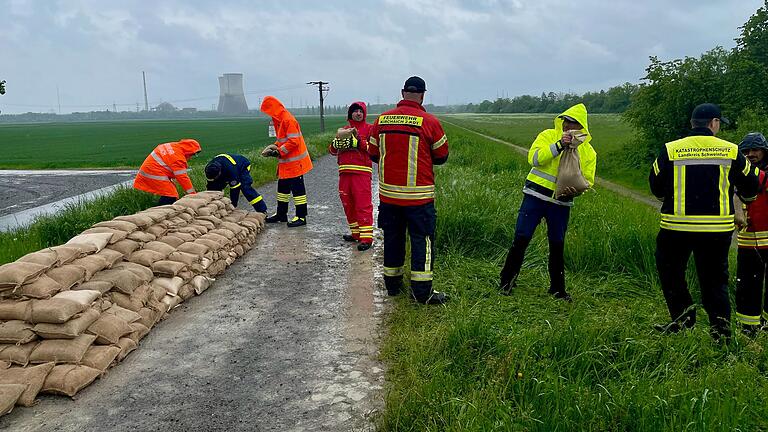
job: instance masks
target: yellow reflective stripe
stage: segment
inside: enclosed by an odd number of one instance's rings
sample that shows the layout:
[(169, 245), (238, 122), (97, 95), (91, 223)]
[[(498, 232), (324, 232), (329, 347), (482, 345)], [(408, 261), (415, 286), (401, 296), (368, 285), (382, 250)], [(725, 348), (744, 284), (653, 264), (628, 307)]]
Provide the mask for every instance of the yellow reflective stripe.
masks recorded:
[(257, 196), (259, 197), (255, 198), (248, 203), (252, 205), (259, 202), (263, 200), (263, 197), (261, 196)]
[(236, 161), (230, 155), (226, 154), (220, 154), (215, 157), (224, 157), (230, 161), (233, 165), (236, 165)]
[(400, 276), (404, 274), (404, 270), (403, 266), (397, 267), (388, 267), (384, 266), (383, 268), (383, 272), (384, 276)]
[(277, 201), (280, 202), (289, 202), (290, 198), (290, 194), (277, 193)]
[(386, 189), (395, 192), (434, 192), (436, 186), (432, 185), (410, 186), (404, 186), (388, 184), (381, 181), (379, 183), (380, 189)]
[(432, 145), (432, 150), (434, 150), (440, 147), (447, 142), (447, 136), (444, 134), (441, 138)]
[(741, 238), (755, 240), (768, 239), (768, 231), (752, 232), (746, 231), (742, 231), (738, 233), (738, 238)]
[(372, 173), (372, 169), (371, 167), (356, 165), (339, 165), (339, 171), (348, 171), (346, 170), (355, 171), (361, 171), (365, 172)]
[(537, 176), (548, 181), (553, 183), (553, 184), (557, 182), (557, 177), (539, 170), (535, 168), (532, 168), (529, 174), (532, 175)]
[(294, 203), (297, 204), (307, 204), (307, 197), (306, 195), (302, 195), (300, 196), (294, 196)]
[(658, 159), (656, 159), (655, 161), (654, 159), (653, 167), (655, 175), (657, 175), (661, 172), (660, 171), (658, 164)]
[(434, 192), (430, 193), (404, 193), (392, 192), (380, 189), (379, 191), (381, 196), (397, 199), (413, 200), (428, 199), (433, 199), (435, 195)]
[(433, 272), (429, 271), (423, 272), (418, 272), (412, 271), (411, 274), (411, 280), (414, 281), (432, 281), (433, 279)]
[(251, 165), (249, 164), (247, 167), (247, 171), (249, 171), (250, 173), (251, 169)]
[(760, 325), (760, 315), (756, 316), (751, 316), (742, 314), (737, 312), (736, 315), (739, 322), (746, 325)]
[(241, 186), (241, 183), (237, 183), (236, 185), (230, 187), (234, 189), (235, 188), (237, 188)]
[(728, 224), (687, 224), (671, 223), (662, 221), (660, 223), (660, 227), (669, 230), (691, 232), (726, 232), (733, 231), (736, 225), (732, 223)]
[(698, 224), (717, 223), (732, 223), (734, 219), (734, 215), (726, 215), (722, 216), (718, 215), (677, 215), (661, 214), (661, 220), (666, 222), (675, 223), (683, 223), (681, 222)]
[(674, 188), (673, 196), (675, 205), (674, 214), (679, 215), (685, 215), (685, 188), (686, 166), (682, 165), (674, 167), (673, 189)]
[(425, 237), (426, 243), (425, 269), (425, 271), (429, 271), (431, 273), (432, 248), (431, 241), (431, 240), (429, 236)]
[(421, 127), (423, 123), (424, 118), (419, 116), (405, 115), (383, 115), (379, 117), (378, 122), (381, 125), (404, 125), (417, 127)]
[(386, 155), (386, 147), (385, 145), (386, 135), (380, 133), (379, 138), (380, 148), (379, 171), (379, 178), (384, 179), (384, 170)]
[(165, 176), (161, 176), (149, 174), (139, 169), (138, 174), (144, 177), (155, 180), (166, 181), (171, 181), (170, 177)]
[(730, 196), (728, 193), (730, 186), (728, 177), (729, 171), (729, 167), (720, 165), (720, 186), (719, 184), (720, 191), (720, 198), (719, 202), (720, 206), (720, 215), (727, 215), (731, 214), (730, 203)]
[(738, 246), (743, 247), (768, 247), (768, 239), (744, 239), (738, 238)]
[(745, 176), (749, 175), (750, 169), (751, 171), (751, 164), (749, 160), (745, 158), (745, 162), (746, 162), (745, 166), (742, 172)]
[(407, 186), (415, 186), (416, 183), (418, 164), (419, 137), (414, 135), (409, 137), (408, 152), (407, 180)]
[(370, 145), (372, 145), (378, 147), (378, 141), (372, 136), (370, 136), (368, 141)]

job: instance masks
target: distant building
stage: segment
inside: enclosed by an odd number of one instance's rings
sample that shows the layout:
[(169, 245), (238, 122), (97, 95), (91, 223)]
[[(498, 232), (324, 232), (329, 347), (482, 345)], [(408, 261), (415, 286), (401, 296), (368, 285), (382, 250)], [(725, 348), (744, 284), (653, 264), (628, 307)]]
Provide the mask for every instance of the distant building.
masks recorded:
[(190, 107), (186, 107), (181, 109), (181, 111), (184, 113), (195, 113), (198, 111), (197, 108)]
[(217, 111), (221, 113), (230, 114), (241, 114), (248, 113), (248, 108), (243, 89), (243, 74), (239, 73), (228, 73), (218, 78), (220, 86), (220, 96)]

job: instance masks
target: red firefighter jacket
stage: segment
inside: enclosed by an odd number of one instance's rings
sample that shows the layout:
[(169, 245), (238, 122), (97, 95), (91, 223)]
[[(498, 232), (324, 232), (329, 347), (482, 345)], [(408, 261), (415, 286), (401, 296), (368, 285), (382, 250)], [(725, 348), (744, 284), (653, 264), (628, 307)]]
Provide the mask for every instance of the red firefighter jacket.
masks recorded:
[(279, 149), (278, 164), (278, 178), (284, 179), (302, 176), (311, 170), (313, 166), (298, 123), (294, 116), (288, 111), (278, 99), (272, 96), (265, 96), (261, 106), (261, 111), (272, 117), (277, 137), (275, 144)]
[(760, 188), (756, 200), (746, 205), (747, 227), (739, 232), (737, 238), (739, 248), (751, 248), (768, 249), (768, 174), (762, 170), (759, 173), (759, 180)]
[(422, 205), (434, 201), (435, 191), (433, 165), (443, 164), (448, 158), (448, 145), (447, 138), (438, 119), (425, 111), (419, 103), (402, 99), (395, 109), (383, 113), (375, 122), (370, 132), (369, 143), (369, 153), (374, 160), (379, 160), (379, 190), (381, 202), (404, 206)]
[[(351, 104), (348, 110), (348, 124), (345, 129), (356, 128), (358, 135), (358, 148), (342, 150), (334, 148), (332, 144), (328, 147), (329, 153), (337, 156), (337, 160), (340, 174), (349, 174), (366, 175), (371, 178), (372, 172), (372, 163), (368, 151), (368, 139), (370, 130), (373, 125), (366, 123), (367, 113), (366, 103), (358, 101)], [(355, 121), (351, 119), (351, 111), (357, 106), (361, 108), (364, 116), (362, 121)]]

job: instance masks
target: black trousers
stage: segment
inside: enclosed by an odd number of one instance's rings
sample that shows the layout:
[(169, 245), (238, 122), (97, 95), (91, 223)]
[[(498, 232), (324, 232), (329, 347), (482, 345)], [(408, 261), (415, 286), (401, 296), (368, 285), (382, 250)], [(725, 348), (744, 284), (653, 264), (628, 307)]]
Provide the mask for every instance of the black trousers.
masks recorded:
[(158, 205), (166, 205), (175, 203), (178, 199), (176, 197), (168, 196), (160, 196), (159, 200), (158, 201)]
[(730, 321), (731, 311), (728, 293), (728, 254), (732, 236), (732, 232), (720, 233), (701, 233), (676, 231), (661, 229), (657, 237), (656, 263), (663, 293), (667, 304), (671, 319), (687, 326), (694, 325), (696, 318), (696, 311), (685, 278), (685, 272), (691, 254), (693, 255), (701, 290), (701, 298), (702, 304), (709, 317), (713, 335), (730, 336)]
[(745, 325), (760, 325), (762, 316), (768, 318), (768, 295), (764, 296), (764, 286), (768, 288), (768, 273), (766, 269), (768, 262), (768, 249), (746, 248), (739, 248), (737, 256), (737, 268), (736, 291), (735, 296), (737, 317), (738, 321)]
[(306, 190), (303, 176), (284, 179), (279, 179), (277, 185), (277, 215), (281, 217), (287, 216), (289, 202), (291, 195), (293, 195), (296, 212), (296, 217), (303, 218), (307, 216), (307, 203)]
[(433, 267), (434, 256), (433, 251), (436, 217), (434, 202), (417, 206), (404, 206), (382, 203), (379, 206), (378, 225), (383, 230), (384, 242), (384, 278), (387, 289), (390, 294), (398, 294), (402, 283), (406, 250), (406, 231), (410, 239), (411, 251), (411, 290), (415, 299), (420, 302), (426, 302), (432, 293)]

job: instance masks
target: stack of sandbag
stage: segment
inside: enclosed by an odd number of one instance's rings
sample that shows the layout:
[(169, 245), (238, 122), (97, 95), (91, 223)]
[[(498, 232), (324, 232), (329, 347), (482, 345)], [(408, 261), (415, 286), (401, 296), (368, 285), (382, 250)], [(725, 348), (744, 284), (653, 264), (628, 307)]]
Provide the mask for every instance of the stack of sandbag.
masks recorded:
[(219, 274), (254, 245), (258, 233), (264, 228), (264, 215), (236, 210), (221, 192), (202, 192), (182, 199), (171, 205), (157, 207), (98, 223), (65, 244), (28, 254), (15, 262), (0, 266), (0, 415), (8, 412), (16, 405), (30, 406), (40, 392), (73, 396), (138, 347), (140, 341), (170, 311), (184, 301), (205, 291)]

